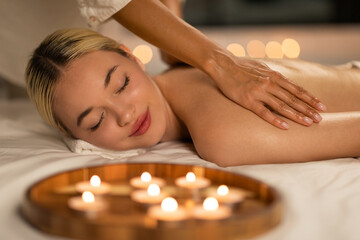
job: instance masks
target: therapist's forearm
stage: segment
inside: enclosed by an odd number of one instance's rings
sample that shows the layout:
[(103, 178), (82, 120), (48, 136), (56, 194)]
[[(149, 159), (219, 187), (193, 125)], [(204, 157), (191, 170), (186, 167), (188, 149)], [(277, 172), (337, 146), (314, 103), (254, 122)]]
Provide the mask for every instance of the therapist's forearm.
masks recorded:
[(169, 9), (160, 2), (156, 0), (133, 0), (113, 16), (113, 18), (134, 33), (150, 43), (162, 49), (181, 60), (210, 74), (216, 54), (225, 50), (217, 44), (207, 38), (204, 34), (185, 22), (180, 18), (171, 13)]
[(162, 3), (174, 14), (178, 17), (183, 18), (183, 1), (181, 0), (158, 0)]

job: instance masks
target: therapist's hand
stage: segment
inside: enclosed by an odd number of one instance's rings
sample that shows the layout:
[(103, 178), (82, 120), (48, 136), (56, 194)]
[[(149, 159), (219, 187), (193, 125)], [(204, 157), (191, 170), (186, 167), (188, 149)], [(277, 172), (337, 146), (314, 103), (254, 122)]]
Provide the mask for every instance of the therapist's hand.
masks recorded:
[[(211, 77), (225, 96), (242, 106), (252, 111), (271, 124), (282, 129), (287, 129), (288, 125), (278, 114), (307, 126), (311, 125), (312, 121), (319, 122), (321, 118), (317, 111), (325, 110), (324, 106), (320, 101), (298, 86), (292, 83), (282, 75), (255, 60), (236, 57), (228, 51), (174, 14), (171, 6), (178, 6), (175, 0), (146, 0), (133, 0), (112, 17), (134, 33), (178, 59), (203, 71)], [(176, 4), (170, 5), (173, 1)]]
[(266, 121), (275, 126), (282, 129), (288, 129), (289, 125), (279, 115), (283, 116), (305, 126), (310, 126), (313, 122), (317, 123), (321, 121), (321, 117), (318, 112), (326, 110), (325, 106), (320, 100), (313, 96), (301, 87), (295, 84), (278, 72), (271, 69), (265, 64), (253, 59), (235, 57), (231, 54), (222, 51), (216, 58), (218, 59), (208, 65), (208, 72), (212, 77), (220, 89), (227, 97), (245, 108), (250, 110)]

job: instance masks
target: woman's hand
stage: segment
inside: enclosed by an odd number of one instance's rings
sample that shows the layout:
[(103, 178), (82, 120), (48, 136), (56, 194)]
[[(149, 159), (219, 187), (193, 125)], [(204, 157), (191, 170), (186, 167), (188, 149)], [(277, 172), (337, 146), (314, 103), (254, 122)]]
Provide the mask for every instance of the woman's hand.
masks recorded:
[(266, 121), (275, 126), (282, 129), (288, 129), (289, 125), (281, 118), (277, 115), (281, 115), (298, 123), (309, 126), (314, 122), (320, 122), (322, 118), (317, 111), (322, 111), (327, 110), (325, 106), (320, 100), (313, 96), (301, 87), (295, 84), (276, 71), (271, 70), (267, 65), (256, 60), (236, 57), (231, 54), (222, 52), (208, 66), (209, 71), (207, 71), (212, 77), (220, 89), (227, 97), (245, 108), (250, 110)]

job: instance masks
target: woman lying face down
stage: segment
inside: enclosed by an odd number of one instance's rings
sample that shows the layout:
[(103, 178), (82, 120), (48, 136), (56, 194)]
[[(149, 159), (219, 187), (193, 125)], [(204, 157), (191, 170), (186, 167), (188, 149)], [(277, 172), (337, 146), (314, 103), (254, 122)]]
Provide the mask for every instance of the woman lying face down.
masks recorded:
[[(222, 166), (268, 163), (300, 162), (342, 157), (359, 156), (360, 148), (360, 102), (360, 73), (358, 69), (343, 68), (332, 68), (311, 63), (296, 61), (279, 61), (266, 63), (306, 89), (320, 97), (327, 106), (330, 113), (324, 113), (322, 122), (311, 127), (291, 123), (288, 131), (278, 129), (263, 121), (251, 112), (234, 103), (221, 94), (208, 76), (198, 70), (190, 68), (177, 68), (153, 77), (147, 75), (141, 62), (123, 46), (110, 39), (85, 29), (70, 29), (58, 31), (47, 37), (35, 51), (29, 63), (26, 71), (28, 91), (40, 114), (48, 123), (75, 138), (81, 139), (100, 147), (116, 150), (150, 147), (160, 142), (175, 140), (183, 140), (191, 138), (198, 153), (201, 157)], [(297, 116), (310, 124), (312, 120), (304, 115)]]

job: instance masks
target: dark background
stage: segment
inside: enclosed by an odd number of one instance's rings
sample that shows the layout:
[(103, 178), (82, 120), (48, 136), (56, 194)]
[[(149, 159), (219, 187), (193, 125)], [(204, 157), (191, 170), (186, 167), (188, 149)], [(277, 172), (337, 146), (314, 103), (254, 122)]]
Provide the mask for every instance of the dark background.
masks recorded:
[(360, 0), (187, 0), (184, 9), (184, 19), (191, 24), (196, 26), (213, 25), (253, 25), (276, 24), (297, 24), (330, 23), (334, 24), (339, 23), (360, 23)]

